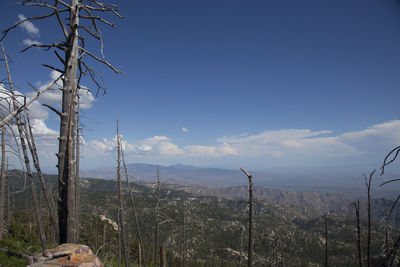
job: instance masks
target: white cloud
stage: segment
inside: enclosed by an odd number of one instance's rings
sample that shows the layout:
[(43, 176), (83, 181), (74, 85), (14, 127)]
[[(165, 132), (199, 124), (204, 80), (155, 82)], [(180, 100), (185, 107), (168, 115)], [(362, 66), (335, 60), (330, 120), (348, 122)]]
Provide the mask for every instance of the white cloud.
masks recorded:
[[(39, 97), (39, 100), (43, 103), (59, 107), (61, 107), (62, 95), (62, 82), (60, 79), (55, 85)], [(87, 87), (83, 87), (80, 91), (80, 109), (90, 109), (92, 106), (95, 99), (93, 95)], [(45, 84), (41, 85), (39, 89), (42, 89), (50, 84), (60, 76), (59, 72), (53, 70), (49, 75), (51, 80)], [(30, 95), (34, 95), (33, 91)]]
[[(36, 37), (40, 37), (40, 35), (39, 28), (38, 28), (30, 21), (26, 21), (19, 25), (19, 26), (29, 34), (32, 36)], [(26, 19), (26, 17), (22, 14), (18, 14), (18, 19), (21, 21)]]
[(28, 39), (24, 39), (23, 42), (24, 45), (30, 46), (34, 44), (36, 45), (40, 45), (41, 43), (41, 42), (34, 40)]
[(185, 148), (184, 148), (187, 152), (189, 156), (194, 157), (222, 157), (227, 156), (238, 155), (240, 154), (227, 144), (222, 144), (224, 145), (212, 146), (185, 146)]
[(141, 141), (136, 145), (133, 146), (133, 151), (137, 153), (151, 153), (156, 155), (165, 156), (174, 156), (179, 155), (184, 153), (185, 152), (176, 145), (177, 144), (172, 143), (170, 138), (165, 136), (155, 136)]
[[(201, 164), (205, 162), (216, 164), (229, 162), (236, 164), (246, 162), (246, 164), (270, 164), (302, 166), (302, 165), (348, 163), (356, 162), (361, 163), (366, 162), (370, 163), (379, 162), (392, 147), (400, 144), (400, 121), (396, 120), (374, 125), (365, 129), (334, 135), (332, 131), (326, 130), (315, 131), (308, 129), (291, 129), (269, 130), (256, 134), (250, 134), (227, 136), (216, 139), (217, 143), (213, 145), (195, 145), (179, 146), (168, 136), (154, 136), (131, 144), (124, 139), (123, 146), (128, 160), (133, 159), (140, 161), (156, 162), (160, 160), (193, 160)], [(115, 153), (116, 143), (116, 137), (110, 140), (104, 139), (100, 141), (96, 140), (89, 142), (87, 158), (104, 156), (110, 158), (110, 153)]]
[(360, 155), (380, 151), (396, 144), (400, 144), (400, 120), (396, 120), (374, 125), (363, 130), (350, 132), (334, 136), (323, 136), (333, 132), (324, 130), (320, 131), (312, 131), (308, 129), (287, 129), (271, 131), (265, 131), (259, 134), (251, 135), (224, 137), (216, 140), (222, 143), (229, 145), (234, 151), (243, 156), (266, 156), (279, 157), (296, 154), (308, 156), (337, 157), (355, 155)]
[(190, 131), (186, 128), (184, 127), (181, 128), (182, 132), (186, 133)]
[[(153, 136), (155, 137), (148, 138), (138, 142), (137, 144), (132, 144), (126, 141), (127, 140), (122, 140), (122, 146), (125, 152), (131, 154), (143, 155), (164, 156), (174, 156), (179, 155), (185, 152), (175, 144), (171, 142), (169, 137), (163, 136)], [(117, 145), (117, 141), (116, 136), (111, 140), (105, 138), (101, 141), (96, 140), (89, 142), (89, 146), (96, 151), (104, 153), (106, 152), (115, 151)]]

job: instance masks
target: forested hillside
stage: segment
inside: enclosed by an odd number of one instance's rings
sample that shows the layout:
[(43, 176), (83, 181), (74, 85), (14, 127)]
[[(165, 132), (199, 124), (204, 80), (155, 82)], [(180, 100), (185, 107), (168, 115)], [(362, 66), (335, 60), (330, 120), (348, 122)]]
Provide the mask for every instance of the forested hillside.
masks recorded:
[[(191, 189), (177, 185), (160, 183), (160, 209), (161, 219), (159, 227), (159, 245), (165, 246), (168, 266), (180, 266), (185, 262), (190, 266), (237, 266), (240, 261), (245, 265), (246, 261), (247, 219), (246, 202), (238, 193), (236, 199), (231, 199), (235, 194), (230, 190), (230, 199), (219, 196), (194, 193)], [(330, 263), (337, 266), (342, 265), (352, 266), (357, 264), (357, 237), (355, 213), (344, 216), (337, 212), (327, 213), (321, 210), (317, 211), (306, 203), (293, 201), (289, 192), (282, 194), (281, 204), (275, 204), (256, 194), (264, 189), (255, 190), (256, 200), (255, 204), (254, 255), (254, 266), (276, 265), (293, 266), (323, 265), (325, 258), (325, 223), (328, 230), (328, 254)], [(82, 221), (79, 241), (90, 246), (106, 265), (117, 264), (118, 258), (117, 211), (115, 207), (117, 202), (117, 181), (98, 179), (82, 179)], [(27, 254), (31, 254), (40, 250), (30, 193), (26, 191), (12, 194), (13, 215), (5, 239), (0, 243), (1, 247)], [(143, 239), (147, 263), (152, 262), (154, 251), (155, 203), (155, 184), (148, 184), (131, 183)], [(374, 257), (384, 254), (382, 248), (385, 234), (385, 225), (380, 218), (375, 217), (373, 224), (372, 249)], [(138, 243), (132, 215), (132, 209), (128, 208), (126, 214), (130, 231), (129, 236), (132, 262), (139, 262)], [(13, 171), (8, 174), (12, 177), (11, 192), (18, 191), (24, 185), (22, 173)], [(46, 233), (54, 246), (56, 240), (46, 210), (42, 208), (42, 215), (45, 220)], [(362, 220), (362, 232), (363, 250), (366, 244), (366, 221)], [(129, 207), (128, 193), (125, 189), (124, 196), (125, 206)], [(56, 185), (56, 176), (48, 176), (50, 184)], [(378, 209), (379, 201), (373, 203)], [(390, 237), (389, 244), (394, 244)], [(43, 198), (40, 205), (44, 207)], [(387, 229), (393, 229), (388, 224)]]

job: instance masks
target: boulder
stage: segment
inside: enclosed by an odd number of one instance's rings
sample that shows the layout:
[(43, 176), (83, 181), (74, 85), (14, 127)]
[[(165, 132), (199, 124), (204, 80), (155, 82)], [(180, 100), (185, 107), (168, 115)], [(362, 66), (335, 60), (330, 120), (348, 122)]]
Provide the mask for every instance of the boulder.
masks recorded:
[(89, 247), (85, 245), (67, 243), (58, 246), (58, 247), (44, 251), (43, 253), (28, 257), (28, 267), (104, 267), (102, 263), (99, 258), (95, 255), (93, 253)]

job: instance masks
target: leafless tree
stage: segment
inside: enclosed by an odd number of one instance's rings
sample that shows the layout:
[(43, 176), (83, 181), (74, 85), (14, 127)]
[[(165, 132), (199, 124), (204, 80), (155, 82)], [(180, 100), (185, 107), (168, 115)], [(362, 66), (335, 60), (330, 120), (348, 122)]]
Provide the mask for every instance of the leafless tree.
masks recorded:
[(155, 223), (154, 242), (154, 266), (157, 267), (158, 265), (158, 241), (159, 237), (158, 237), (160, 218), (159, 210), (160, 196), (160, 187), (161, 183), (160, 178), (160, 172), (158, 167), (157, 172), (157, 179), (155, 191)]
[(0, 185), (0, 240), (2, 239), (4, 227), (5, 226), (4, 221), (4, 200), (6, 176), (6, 169), (5, 171), (6, 165), (6, 153), (5, 140), (5, 136), (6, 130), (5, 132), (5, 127), (2, 127), (1, 132), (1, 157), (2, 155), (1, 161), (1, 165), (0, 178), (1, 176)]
[(50, 213), (50, 216), (52, 223), (55, 232), (58, 233), (58, 229), (57, 224), (56, 217), (55, 213), (53, 209), (54, 206), (53, 199), (48, 189), (41, 170), (37, 151), (33, 133), (32, 132), (32, 127), (30, 121), (28, 113), (26, 116), (26, 122), (24, 125), (24, 130), (26, 138), (27, 143), (31, 153), (31, 157), (42, 187), (45, 196), (47, 208), (49, 213)]
[(356, 215), (357, 229), (357, 241), (358, 255), (359, 267), (362, 267), (362, 260), (361, 243), (361, 232), (360, 215), (360, 203), (361, 202), (357, 201), (353, 203), (355, 208)]
[(327, 212), (324, 219), (325, 229), (325, 266), (328, 267), (328, 215), (329, 213)]
[(122, 147), (121, 150), (121, 154), (124, 167), (125, 176), (128, 189), (130, 198), (130, 201), (133, 213), (133, 216), (135, 224), (137, 236), (139, 243), (139, 266), (141, 263), (143, 257), (143, 263), (145, 267), (146, 265), (145, 254), (144, 252), (142, 239), (141, 234), (138, 217), (136, 209), (136, 206), (134, 201), (132, 189), (130, 185), (128, 173), (124, 155), (124, 151)]
[[(44, 66), (61, 73), (62, 81), (62, 110), (58, 112), (55, 108), (51, 108), (60, 116), (60, 129), (58, 159), (59, 203), (58, 202), (59, 243), (76, 242), (76, 236), (75, 187), (75, 137), (76, 121), (75, 117), (77, 94), (78, 88), (80, 87), (77, 81), (78, 72), (88, 74), (99, 89), (104, 89), (103, 85), (99, 83), (96, 77), (97, 73), (95, 69), (89, 66), (85, 60), (86, 56), (104, 64), (117, 73), (121, 72), (104, 59), (103, 52), (103, 43), (98, 23), (102, 23), (115, 28), (115, 25), (96, 13), (111, 13), (120, 18), (116, 5), (106, 4), (97, 0), (86, 1), (80, 0), (72, 0), (68, 1), (56, 0), (51, 4), (44, 0), (26, 0), (19, 3), (26, 6), (33, 6), (49, 10), (49, 13), (39, 16), (30, 17), (22, 20), (4, 31), (0, 41), (3, 40), (9, 31), (28, 21), (40, 20), (52, 17), (56, 18), (64, 39), (60, 41), (49, 44), (33, 44), (22, 50), (25, 51), (33, 47), (40, 47), (48, 50), (52, 49), (61, 63), (61, 68), (45, 64)], [(87, 35), (99, 40), (101, 47), (100, 51), (101, 57), (97, 56), (85, 48), (84, 36), (79, 35), (78, 30), (82, 30)], [(18, 113), (18, 108), (13, 111)], [(64, 53), (62, 57), (59, 52)], [(84, 23), (79, 23), (81, 19)], [(27, 107), (26, 103), (23, 107)]]
[(371, 267), (372, 262), (371, 261), (371, 188), (372, 180), (373, 176), (376, 171), (374, 169), (370, 174), (368, 179), (364, 173), (364, 178), (367, 191), (367, 221), (368, 219), (367, 226), (367, 267)]
[[(37, 221), (39, 230), (39, 234), (43, 249), (47, 249), (47, 243), (40, 214), (39, 205), (37, 197), (36, 189), (34, 183), (33, 175), (31, 170), (30, 163), (25, 140), (30, 137), (24, 135), (24, 123), (21, 119), (20, 114), (17, 114), (15, 117), (18, 130), (19, 134), (19, 141), (22, 149), (25, 165), (26, 170), (29, 180), (35, 211)], [(19, 106), (14, 92), (14, 88), (12, 80), (7, 56), (4, 49), (4, 47), (2, 44), (2, 50), (4, 58), (7, 75), (8, 83), (12, 101), (13, 109), (15, 111), (19, 109)]]
[(123, 201), (123, 194), (121, 174), (121, 138), (119, 132), (119, 118), (117, 115), (117, 148), (118, 152), (117, 167), (117, 174), (118, 190), (118, 194), (119, 206), (118, 204), (120, 226), (122, 234), (122, 245), (124, 253), (125, 263), (126, 266), (129, 267), (130, 260), (129, 259), (129, 253), (127, 231), (126, 226), (125, 213)]
[(248, 267), (252, 267), (253, 265), (252, 259), (253, 249), (253, 203), (254, 205), (253, 196), (253, 188), (252, 175), (248, 173), (245, 169), (241, 168), (242, 172), (248, 177), (249, 183), (249, 188), (248, 186), (249, 194), (249, 217), (248, 236)]

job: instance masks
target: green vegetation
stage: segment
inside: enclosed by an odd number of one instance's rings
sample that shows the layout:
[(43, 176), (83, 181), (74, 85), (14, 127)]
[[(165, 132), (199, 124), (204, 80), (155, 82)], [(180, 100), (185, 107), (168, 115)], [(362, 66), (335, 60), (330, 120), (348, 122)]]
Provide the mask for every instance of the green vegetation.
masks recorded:
[[(159, 244), (166, 244), (167, 266), (180, 266), (184, 257), (184, 237), (187, 236), (187, 266), (237, 266), (240, 258), (244, 267), (246, 263), (247, 239), (247, 204), (245, 200), (229, 200), (215, 196), (196, 195), (188, 191), (176, 190), (180, 186), (162, 185), (160, 195), (160, 210), (164, 223), (160, 224)], [(323, 265), (325, 240), (324, 233), (324, 215), (316, 215), (295, 205), (280, 205), (258, 200), (255, 203), (254, 244), (254, 266), (280, 266)], [(96, 179), (83, 179), (82, 184), (82, 213), (80, 229), (80, 243), (88, 245), (101, 259), (108, 266), (118, 266), (118, 252), (122, 247), (118, 247), (117, 228), (113, 223), (117, 223), (117, 181)], [(32, 204), (29, 198), (29, 192), (15, 194), (15, 213), (5, 239), (0, 243), (0, 247), (30, 255), (40, 251), (40, 242), (38, 238)], [(358, 264), (357, 256), (356, 227), (355, 216), (348, 217), (332, 213), (328, 217), (328, 236), (329, 264), (338, 265), (354, 266)], [(151, 267), (152, 262), (154, 233), (154, 185), (146, 184), (132, 183), (143, 237), (147, 261)], [(375, 258), (383, 253), (384, 230), (381, 223), (374, 221), (372, 231), (372, 254)], [(136, 237), (131, 208), (126, 213), (130, 231), (130, 255), (132, 262), (139, 262), (139, 245)], [(45, 227), (49, 239), (55, 246), (55, 239), (43, 198), (41, 199)], [(19, 190), (23, 183), (23, 177), (13, 175), (12, 191)], [(363, 246), (366, 246), (366, 222), (362, 221), (362, 234)], [(124, 193), (125, 206), (129, 207), (128, 193)], [(22, 262), (26, 261), (7, 256), (7, 260)], [(186, 216), (187, 232), (184, 236), (184, 216)], [(56, 176), (49, 176), (50, 182), (55, 185)], [(6, 257), (4, 253), (0, 257)]]

